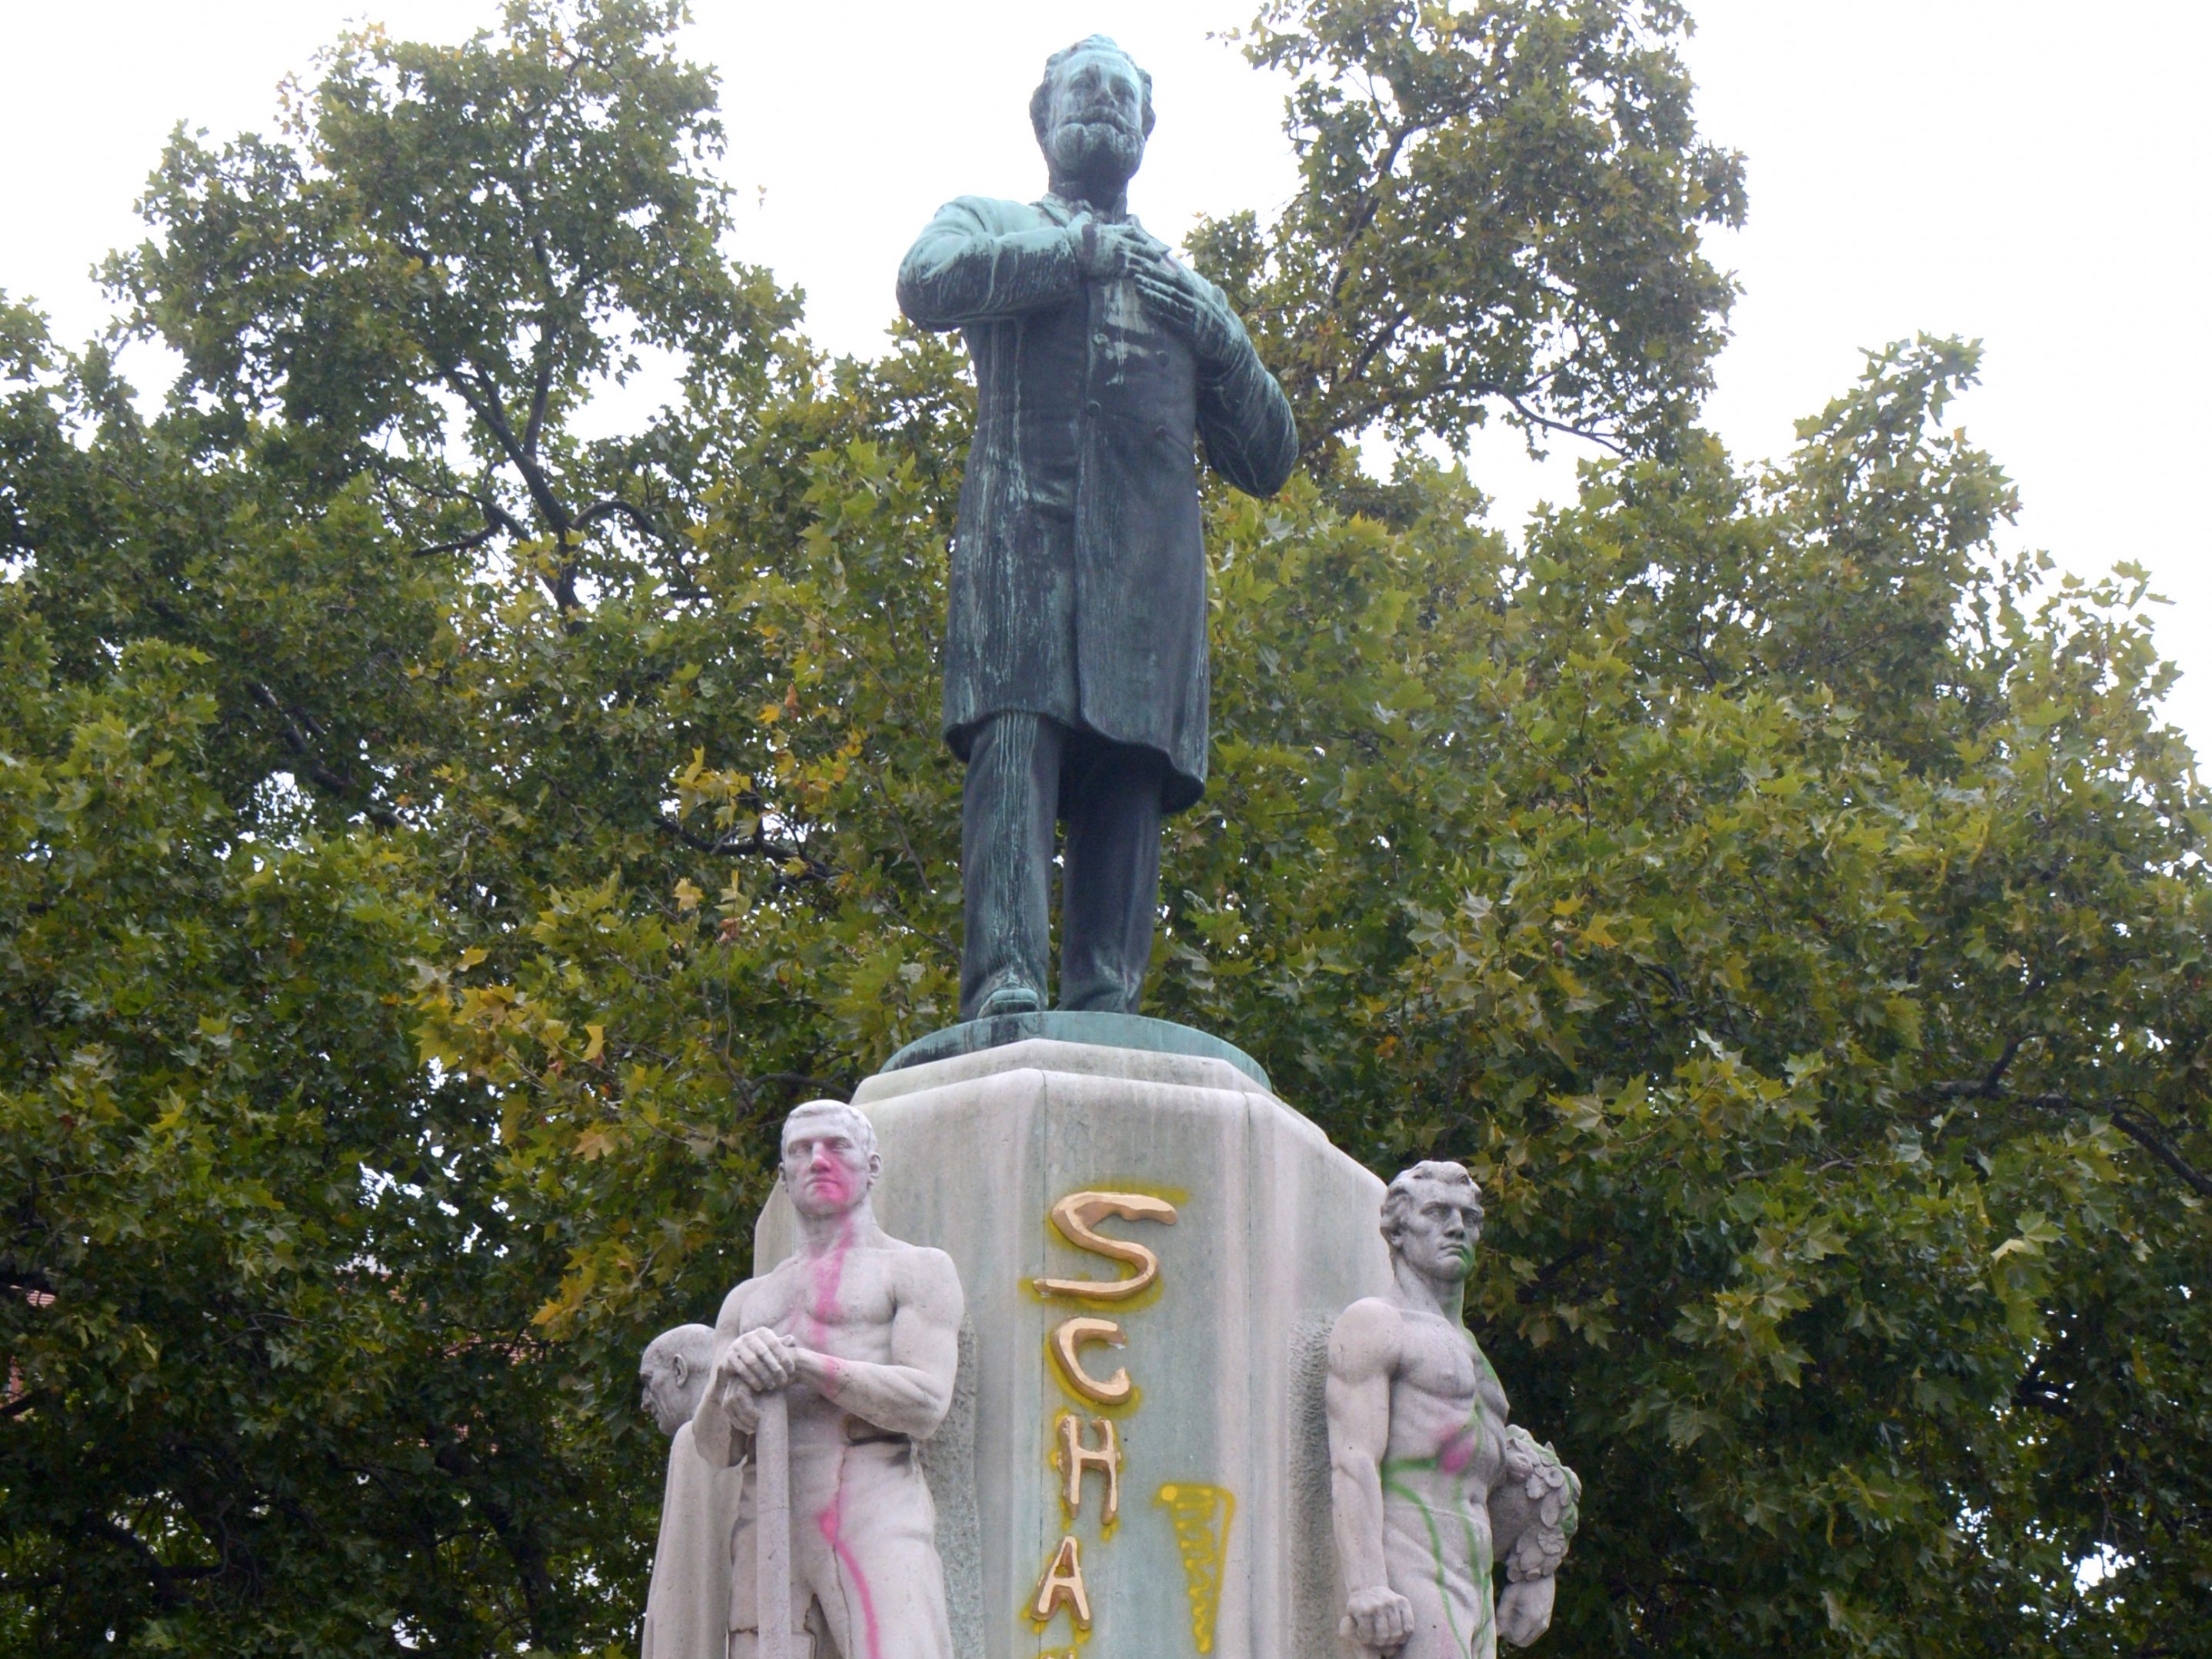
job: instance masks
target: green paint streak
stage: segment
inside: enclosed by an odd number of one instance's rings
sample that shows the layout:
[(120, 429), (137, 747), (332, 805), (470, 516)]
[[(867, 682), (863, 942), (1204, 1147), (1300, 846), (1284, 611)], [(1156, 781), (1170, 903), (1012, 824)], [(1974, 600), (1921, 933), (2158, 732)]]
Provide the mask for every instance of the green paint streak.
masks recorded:
[[(1449, 1592), (1438, 1520), (1427, 1498), (1398, 1478), (1402, 1472), (1441, 1473), (1441, 1457), (1389, 1460), (1379, 1470), (1383, 1492), (1405, 1500), (1420, 1514), (1430, 1538), (1434, 1583), (1454, 1639), (1461, 1653), (1471, 1655), (1475, 1651), (1472, 1637), (1461, 1632), (1453, 1612), (1453, 1598)], [(1492, 1573), (1488, 1549), (1480, 1547), (1474, 1531), (1471, 1514), (1462, 1507), (1458, 1515), (1476, 1588), (1479, 1620), (1472, 1636), (1480, 1636), (1492, 1622), (1491, 1607)]]
[(1455, 1644), (1462, 1653), (1472, 1653), (1471, 1644), (1459, 1630), (1452, 1608), (1452, 1599), (1447, 1586), (1440, 1533), (1436, 1517), (1426, 1498), (1395, 1479), (1393, 1472), (1402, 1468), (1436, 1468), (1437, 1459), (1400, 1460), (1386, 1465), (1382, 1472), (1382, 1489), (1404, 1499), (1419, 1512), (1429, 1536), (1438, 1603), (1443, 1607)]

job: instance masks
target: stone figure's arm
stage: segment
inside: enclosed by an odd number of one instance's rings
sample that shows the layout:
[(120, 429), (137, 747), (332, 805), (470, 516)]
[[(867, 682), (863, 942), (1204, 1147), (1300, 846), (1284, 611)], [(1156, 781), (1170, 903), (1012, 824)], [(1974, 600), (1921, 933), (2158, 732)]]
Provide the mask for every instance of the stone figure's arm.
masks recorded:
[(726, 1375), (725, 1361), (733, 1343), (743, 1332), (746, 1297), (757, 1281), (748, 1279), (728, 1293), (716, 1321), (713, 1361), (707, 1384), (693, 1418), (691, 1445), (713, 1468), (731, 1468), (750, 1455), (752, 1431), (757, 1418), (748, 1411), (750, 1395), (740, 1382)]
[(955, 1267), (943, 1251), (915, 1246), (903, 1253), (896, 1270), (896, 1307), (890, 1334), (890, 1360), (887, 1364), (844, 1359), (799, 1347), (794, 1353), (798, 1379), (848, 1413), (890, 1432), (925, 1437), (935, 1431), (950, 1408), (956, 1381), (963, 1295)]
[(974, 322), (1009, 316), (1073, 298), (1085, 282), (1077, 244), (1066, 229), (1048, 224), (1012, 230), (1000, 229), (984, 201), (963, 197), (943, 207), (910, 248), (899, 267), (896, 289), (900, 309), (908, 319), (926, 330), (951, 330)]
[(1390, 1586), (1385, 1554), (1381, 1469), (1389, 1445), (1391, 1383), (1400, 1360), (1401, 1326), (1396, 1309), (1371, 1297), (1355, 1303), (1339, 1317), (1330, 1340), (1325, 1399), (1330, 1448), (1333, 1528), (1347, 1604), (1341, 1633), (1372, 1650), (1388, 1650), (1403, 1643), (1411, 1633), (1411, 1605)]
[(1261, 362), (1243, 327), (1219, 289), (1207, 283), (1230, 327), (1233, 345), (1201, 376), (1197, 422), (1209, 462), (1234, 488), (1257, 497), (1271, 496), (1286, 483), (1298, 459), (1299, 444), (1295, 419), (1285, 394)]

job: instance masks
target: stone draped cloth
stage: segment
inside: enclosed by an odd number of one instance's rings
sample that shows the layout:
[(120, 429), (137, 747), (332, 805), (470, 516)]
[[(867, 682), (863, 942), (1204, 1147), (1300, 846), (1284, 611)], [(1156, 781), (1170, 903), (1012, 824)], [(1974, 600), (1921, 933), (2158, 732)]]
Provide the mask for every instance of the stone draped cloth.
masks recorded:
[(1212, 292), (1236, 345), (1227, 362), (1200, 364), (1188, 341), (1147, 316), (1130, 281), (1086, 281), (1067, 227), (1074, 210), (1054, 196), (1032, 205), (968, 196), (943, 207), (906, 256), (897, 280), (902, 310), (922, 328), (963, 330), (979, 387), (977, 420), (964, 477), (951, 565), (943, 713), (945, 738), (964, 762), (976, 726), (996, 714), (1023, 710), (1164, 757), (1164, 810), (1180, 811), (1202, 794), (1206, 773), (1208, 701), (1206, 584), (1194, 441), (1202, 439), (1208, 461), (1232, 486), (1262, 497), (1279, 489), (1297, 461), (1297, 439), (1291, 408), (1216, 288)]
[(641, 1659), (726, 1659), (732, 1531), (738, 1520), (742, 1470), (711, 1467), (695, 1448), (692, 1423), (681, 1425), (671, 1446), (659, 1528), (641, 1640)]

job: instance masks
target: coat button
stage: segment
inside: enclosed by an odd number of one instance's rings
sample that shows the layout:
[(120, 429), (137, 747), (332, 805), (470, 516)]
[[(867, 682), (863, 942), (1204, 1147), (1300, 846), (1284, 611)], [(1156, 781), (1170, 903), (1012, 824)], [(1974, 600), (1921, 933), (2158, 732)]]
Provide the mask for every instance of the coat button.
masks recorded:
[(1094, 331), (1092, 337), (1092, 344), (1103, 348), (1109, 344), (1109, 337), (1107, 332), (1102, 330)]
[(1085, 403), (1085, 413), (1091, 417), (1097, 417), (1102, 412), (1100, 403), (1095, 399)]

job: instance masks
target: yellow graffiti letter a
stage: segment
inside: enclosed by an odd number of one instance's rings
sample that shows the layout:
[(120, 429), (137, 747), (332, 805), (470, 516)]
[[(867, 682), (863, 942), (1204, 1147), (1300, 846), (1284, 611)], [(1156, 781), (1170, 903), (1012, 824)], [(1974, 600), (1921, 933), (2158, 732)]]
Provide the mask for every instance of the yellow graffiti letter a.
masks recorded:
[(1062, 1604), (1068, 1607), (1076, 1626), (1088, 1630), (1091, 1621), (1090, 1604), (1081, 1568), (1079, 1540), (1071, 1534), (1063, 1537), (1042, 1577), (1029, 1614), (1041, 1623), (1049, 1620)]

